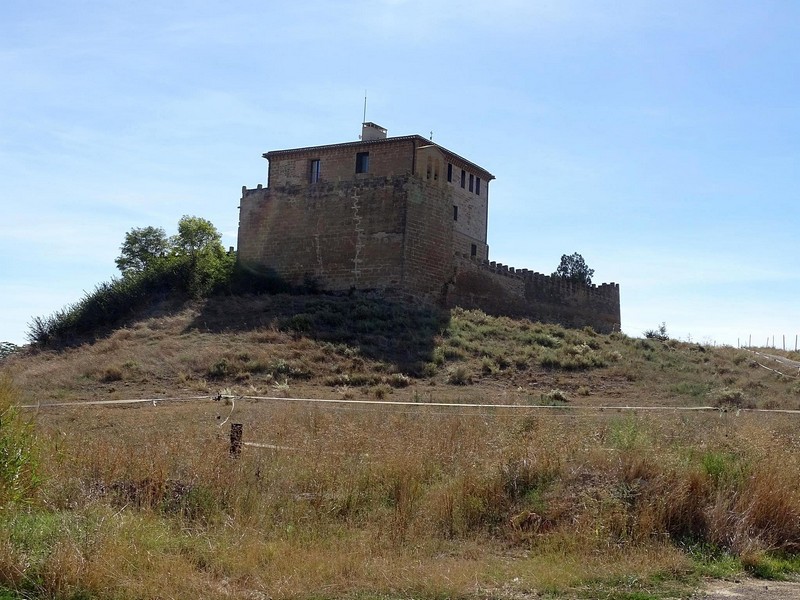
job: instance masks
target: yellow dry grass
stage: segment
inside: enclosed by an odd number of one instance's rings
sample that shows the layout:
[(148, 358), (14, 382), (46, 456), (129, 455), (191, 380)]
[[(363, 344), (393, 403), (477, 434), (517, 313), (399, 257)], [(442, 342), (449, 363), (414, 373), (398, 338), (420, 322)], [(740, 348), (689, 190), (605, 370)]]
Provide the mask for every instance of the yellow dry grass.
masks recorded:
[[(699, 574), (696, 556), (720, 553), (753, 561), (770, 552), (796, 553), (800, 548), (800, 442), (795, 415), (746, 411), (732, 404), (717, 412), (652, 412), (589, 408), (625, 404), (691, 406), (711, 401), (706, 391), (733, 385), (756, 405), (797, 406), (793, 383), (751, 366), (736, 351), (573, 333), (463, 313), (432, 347), (464, 352), (462, 359), (448, 359), (427, 377), (410, 377), (406, 388), (388, 386), (396, 363), (268, 325), (240, 333), (205, 333), (187, 326), (199, 311), (142, 322), (87, 347), (8, 360), (20, 402), (208, 394), (204, 399), (120, 407), (88, 406), (34, 410), (42, 481), (31, 505), (7, 509), (0, 533), (0, 586), (43, 597), (187, 598), (410, 597), (504, 597), (539, 592), (593, 595), (598, 590), (657, 595), (683, 590)], [(492, 342), (494, 336), (516, 337), (522, 332), (575, 350), (546, 360), (577, 360), (594, 352), (609, 363), (576, 371), (522, 364), (522, 349)], [(238, 398), (238, 394), (374, 398), (377, 384), (388, 399), (414, 400), (414, 406), (343, 406)], [(561, 390), (567, 404), (588, 409), (439, 408), (430, 402), (538, 403), (551, 390)], [(228, 456), (229, 423), (243, 423), (246, 440), (266, 447), (245, 446), (238, 460)], [(446, 384), (449, 367), (461, 365), (475, 382), (468, 386)], [(379, 383), (352, 387), (328, 382), (343, 375)], [(223, 387), (237, 396), (232, 403), (211, 398)], [(486, 337), (484, 357), (476, 350), (479, 336)]]

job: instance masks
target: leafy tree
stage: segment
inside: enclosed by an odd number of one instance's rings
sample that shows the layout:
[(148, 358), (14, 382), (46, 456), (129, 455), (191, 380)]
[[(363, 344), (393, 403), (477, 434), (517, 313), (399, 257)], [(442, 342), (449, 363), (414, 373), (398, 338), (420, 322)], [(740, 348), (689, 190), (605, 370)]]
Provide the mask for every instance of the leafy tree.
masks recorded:
[(178, 255), (190, 256), (194, 261), (199, 256), (205, 253), (219, 254), (224, 252), (221, 242), (221, 235), (214, 225), (209, 221), (200, 217), (184, 215), (178, 222), (178, 233), (171, 238), (172, 249)]
[(184, 287), (193, 296), (205, 296), (229, 283), (232, 276), (235, 260), (234, 256), (226, 253), (221, 242), (221, 234), (211, 222), (203, 218), (185, 215), (179, 221), (177, 234), (171, 238), (173, 260), (179, 263), (184, 262)]
[(583, 257), (578, 252), (571, 255), (562, 255), (560, 263), (557, 269), (553, 274), (554, 277), (558, 277), (585, 284), (590, 285), (594, 274), (594, 270), (588, 267)]
[(169, 242), (165, 232), (162, 228), (149, 226), (142, 228), (134, 228), (125, 234), (125, 238), (120, 250), (120, 254), (114, 261), (123, 275), (143, 271), (157, 260), (166, 256), (169, 248)]

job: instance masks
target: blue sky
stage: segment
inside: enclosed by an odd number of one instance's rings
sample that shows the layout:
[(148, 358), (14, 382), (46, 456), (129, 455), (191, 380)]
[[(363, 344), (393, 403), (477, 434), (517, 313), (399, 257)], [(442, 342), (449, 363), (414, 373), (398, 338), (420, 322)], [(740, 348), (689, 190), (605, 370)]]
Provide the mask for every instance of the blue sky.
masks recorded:
[(171, 234), (184, 213), (208, 218), (223, 232), (225, 246), (235, 245), (241, 187), (266, 182), (266, 162), (260, 155), (267, 150), (357, 140), (366, 89), (369, 119), (387, 127), (390, 135), (422, 134), (491, 171), (489, 241), (491, 259), (517, 267), (552, 273), (562, 254), (581, 253), (595, 272), (595, 282), (620, 282), (623, 331), (635, 336), (664, 322), (673, 336), (726, 343), (786, 335), (791, 347), (800, 328), (798, 246), (800, 239), (800, 4), (792, 1), (632, 1), (444, 0), (153, 2), (5, 0), (0, 7), (0, 257), (0, 341), (23, 343), (30, 318), (50, 314), (117, 274), (114, 263), (126, 230), (158, 225)]

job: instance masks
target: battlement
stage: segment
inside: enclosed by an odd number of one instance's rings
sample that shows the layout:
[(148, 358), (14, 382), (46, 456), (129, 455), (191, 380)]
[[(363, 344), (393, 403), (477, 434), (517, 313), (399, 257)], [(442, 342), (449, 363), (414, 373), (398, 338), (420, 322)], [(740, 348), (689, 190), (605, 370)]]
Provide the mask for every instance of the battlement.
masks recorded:
[(457, 258), (471, 262), (480, 268), (498, 275), (517, 278), (543, 288), (547, 288), (570, 294), (585, 293), (598, 300), (613, 301), (618, 301), (619, 295), (619, 284), (613, 282), (587, 285), (567, 279), (541, 273), (524, 268), (520, 269), (489, 260), (481, 260), (463, 253), (456, 253)]
[(453, 275), (448, 285), (446, 296), (447, 305), (468, 308), (478, 308), (492, 314), (523, 317), (538, 321), (555, 322), (574, 327), (590, 326), (599, 332), (608, 333), (620, 329), (620, 300), (618, 283), (587, 285), (525, 269), (519, 269), (493, 261), (481, 260), (462, 253), (455, 253), (453, 260)]

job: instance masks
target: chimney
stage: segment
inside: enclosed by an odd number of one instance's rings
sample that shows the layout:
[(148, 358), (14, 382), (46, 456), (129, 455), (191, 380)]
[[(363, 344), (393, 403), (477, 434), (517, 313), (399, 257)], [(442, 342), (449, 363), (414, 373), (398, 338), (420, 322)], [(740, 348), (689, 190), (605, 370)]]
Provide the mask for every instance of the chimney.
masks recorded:
[(364, 122), (362, 125), (362, 130), (361, 141), (368, 141), (384, 139), (387, 137), (387, 130), (384, 128), (372, 122)]

